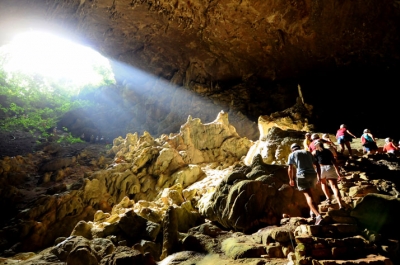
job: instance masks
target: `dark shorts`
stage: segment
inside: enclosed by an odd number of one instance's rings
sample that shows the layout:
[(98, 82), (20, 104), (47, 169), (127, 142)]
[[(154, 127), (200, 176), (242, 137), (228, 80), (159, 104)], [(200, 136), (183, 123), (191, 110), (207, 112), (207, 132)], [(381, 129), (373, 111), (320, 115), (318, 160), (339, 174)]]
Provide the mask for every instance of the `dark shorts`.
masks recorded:
[(374, 142), (365, 142), (367, 143), (363, 144), (364, 147), (367, 152), (375, 150), (378, 150), (377, 144)]
[(308, 174), (303, 174), (297, 175), (296, 179), (297, 185), (298, 190), (300, 191), (316, 187), (317, 179), (318, 181), (317, 174), (315, 173), (306, 173)]

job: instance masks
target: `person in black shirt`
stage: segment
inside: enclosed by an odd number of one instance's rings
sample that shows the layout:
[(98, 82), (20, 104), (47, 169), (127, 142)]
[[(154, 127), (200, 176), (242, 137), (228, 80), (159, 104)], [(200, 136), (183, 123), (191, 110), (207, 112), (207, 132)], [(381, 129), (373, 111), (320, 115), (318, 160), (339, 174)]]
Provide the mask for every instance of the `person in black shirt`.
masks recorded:
[(330, 203), (330, 193), (328, 188), (327, 183), (328, 182), (334, 194), (340, 209), (343, 209), (340, 192), (337, 184), (337, 180), (341, 178), (339, 170), (336, 164), (336, 161), (332, 153), (329, 149), (324, 148), (323, 142), (317, 142), (315, 145), (315, 150), (313, 153), (317, 161), (320, 166), (321, 172), (321, 187), (327, 199), (326, 202)]

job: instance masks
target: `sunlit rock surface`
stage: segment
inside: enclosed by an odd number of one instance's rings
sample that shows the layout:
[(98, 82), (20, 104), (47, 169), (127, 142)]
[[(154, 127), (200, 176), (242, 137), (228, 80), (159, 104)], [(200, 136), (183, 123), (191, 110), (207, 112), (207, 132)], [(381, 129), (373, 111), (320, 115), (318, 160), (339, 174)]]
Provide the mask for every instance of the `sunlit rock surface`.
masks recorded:
[(244, 159), (245, 165), (250, 165), (254, 157), (258, 154), (260, 154), (266, 164), (286, 164), (288, 155), (290, 152), (290, 145), (293, 143), (297, 143), (301, 146), (304, 139), (304, 134), (314, 128), (308, 122), (308, 118), (310, 118), (312, 113), (312, 106), (305, 104), (299, 96), (295, 105), (282, 111), (273, 113), (269, 115), (260, 116), (258, 120), (258, 125), (260, 133), (260, 137), (251, 148)]
[[(399, 253), (397, 233), (389, 233), (398, 230), (384, 229), (395, 225), (391, 220), (396, 220), (395, 204), (399, 195), (397, 188), (400, 161), (398, 157), (385, 154), (357, 156), (350, 158), (341, 156), (339, 161), (343, 177), (339, 185), (346, 210), (338, 210), (338, 205), (333, 197), (331, 204), (319, 203), (318, 208), (323, 217), (322, 225), (316, 227), (309, 215), (303, 195), (288, 184), (286, 165), (268, 165), (260, 154), (255, 155), (250, 166), (243, 164), (244, 156), (252, 144), (248, 139), (239, 137), (229, 122), (226, 113), (221, 113), (213, 123), (205, 124), (190, 117), (179, 133), (155, 138), (146, 133), (139, 137), (136, 133), (115, 139), (113, 148), (109, 152), (116, 156), (105, 169), (88, 172), (80, 185), (71, 185), (65, 192), (40, 197), (30, 208), (20, 212), (16, 221), (0, 230), (2, 253), (10, 258), (0, 258), (0, 262), (27, 264), (49, 263), (86, 264), (117, 264), (127, 259), (132, 264), (163, 264), (178, 262), (192, 264), (214, 262), (229, 264), (339, 264), (342, 260), (350, 260), (356, 264), (397, 264)], [(286, 148), (299, 132), (291, 130), (285, 131), (273, 126), (268, 133), (269, 137)], [(379, 220), (371, 223), (371, 210), (375, 206), (382, 212)], [(27, 173), (23, 170), (24, 157), (19, 157), (14, 161), (22, 176)], [(2, 181), (11, 173), (8, 163), (2, 162)], [(36, 254), (24, 251), (45, 247), (52, 246)], [(315, 201), (320, 202), (322, 191), (318, 188)], [(84, 155), (88, 151), (77, 154), (77, 162)], [(383, 203), (388, 207), (377, 207)]]
[[(179, 134), (164, 135), (160, 138), (154, 139), (150, 134), (146, 133), (140, 137), (135, 134), (128, 134), (125, 139), (117, 137), (110, 152), (116, 154), (113, 162), (107, 169), (101, 170), (88, 174), (80, 185), (72, 186), (66, 191), (61, 192), (55, 196), (48, 195), (40, 198), (32, 207), (21, 212), (18, 216), (19, 222), (5, 229), (3, 247), (15, 241), (13, 234), (14, 229), (22, 230), (20, 242), (18, 248), (24, 250), (32, 250), (51, 244), (56, 237), (70, 232), (79, 220), (88, 220), (93, 216), (96, 210), (110, 211), (111, 207), (121, 201), (126, 196), (137, 201), (152, 201), (160, 196), (163, 202), (162, 206), (150, 207), (138, 211), (139, 215), (150, 215), (149, 220), (159, 222), (162, 218), (166, 207), (173, 205), (180, 205), (187, 200), (198, 200), (200, 195), (206, 192), (208, 187), (195, 188), (185, 191), (183, 189), (206, 176), (199, 165), (206, 163), (211, 164), (213, 168), (226, 169), (238, 162), (241, 157), (245, 156), (252, 143), (248, 138), (240, 138), (234, 127), (229, 124), (227, 113), (221, 112), (213, 123), (202, 124), (200, 120), (189, 117), (187, 123), (183, 125)], [(8, 172), (11, 168), (8, 163), (4, 163), (3, 170)], [(177, 192), (165, 190), (172, 186), (179, 187)], [(63, 218), (70, 221), (61, 222)], [(112, 230), (112, 225), (107, 227)]]
[(282, 111), (272, 113), (271, 115), (263, 115), (259, 117), (258, 123), (260, 135), (260, 140), (264, 139), (267, 135), (269, 130), (273, 127), (277, 127), (283, 130), (288, 130), (288, 129), (300, 131), (311, 131), (313, 128), (313, 126), (309, 124), (308, 120), (312, 114), (312, 106), (304, 103), (300, 97), (298, 97), (295, 105), (289, 108)]

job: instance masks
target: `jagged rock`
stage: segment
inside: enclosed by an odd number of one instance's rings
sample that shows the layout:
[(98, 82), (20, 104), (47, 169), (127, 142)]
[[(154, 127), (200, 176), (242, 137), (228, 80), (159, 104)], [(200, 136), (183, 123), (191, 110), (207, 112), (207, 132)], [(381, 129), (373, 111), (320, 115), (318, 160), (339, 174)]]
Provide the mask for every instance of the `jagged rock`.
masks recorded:
[(258, 120), (258, 124), (260, 135), (260, 140), (264, 139), (268, 135), (268, 131), (273, 127), (277, 127), (284, 130), (309, 131), (313, 129), (313, 126), (308, 123), (308, 119), (312, 116), (311, 115), (312, 106), (302, 102), (302, 98), (298, 97), (294, 106), (279, 112), (275, 112), (270, 115), (264, 115), (260, 116)]
[(122, 231), (126, 233), (131, 239), (137, 239), (133, 241), (137, 241), (140, 239), (155, 240), (161, 228), (159, 224), (149, 221), (138, 215), (132, 210), (128, 211), (120, 218), (119, 225)]
[(80, 245), (86, 245), (89, 241), (83, 237), (79, 236), (72, 236), (67, 238), (63, 241), (59, 243), (55, 246), (52, 248), (50, 252), (58, 257), (60, 261), (66, 261), (71, 251), (75, 248)]
[(81, 242), (77, 244), (76, 244), (69, 254), (67, 258), (67, 265), (97, 265), (98, 261), (90, 246), (89, 242)]
[(71, 236), (81, 236), (87, 239), (92, 239), (91, 229), (93, 227), (91, 223), (88, 223), (84, 221), (79, 221), (72, 232), (71, 231)]
[(180, 247), (178, 243), (178, 218), (176, 209), (174, 207), (170, 206), (167, 211), (165, 217), (163, 221), (163, 242), (162, 253), (160, 258), (161, 260), (165, 258), (169, 255), (179, 251)]
[(162, 246), (160, 243), (151, 241), (141, 240), (140, 244), (139, 242), (140, 247), (140, 251), (143, 253), (150, 253), (150, 254), (155, 260), (159, 260), (160, 255), (161, 257)]
[[(262, 162), (261, 156), (257, 154), (252, 164), (252, 168), (241, 168), (238, 173), (237, 171), (232, 172), (236, 177), (227, 176), (216, 189), (208, 203), (204, 203), (199, 209), (200, 213), (206, 216), (212, 221), (216, 221), (228, 229), (232, 228), (238, 231), (248, 232), (254, 229), (269, 225), (278, 225), (282, 215), (285, 213), (291, 216), (301, 216), (303, 212), (309, 212), (303, 194), (294, 190), (288, 185), (287, 168), (283, 166), (273, 165), (268, 165)], [(248, 172), (245, 176), (242, 172)]]
[(245, 165), (251, 165), (254, 157), (259, 153), (262, 157), (264, 162), (268, 164), (287, 164), (287, 158), (291, 151), (290, 147), (292, 143), (297, 143), (302, 146), (303, 141), (305, 132), (298, 131), (292, 130), (283, 130), (277, 127), (271, 127), (265, 137), (261, 138), (251, 147), (244, 160)]

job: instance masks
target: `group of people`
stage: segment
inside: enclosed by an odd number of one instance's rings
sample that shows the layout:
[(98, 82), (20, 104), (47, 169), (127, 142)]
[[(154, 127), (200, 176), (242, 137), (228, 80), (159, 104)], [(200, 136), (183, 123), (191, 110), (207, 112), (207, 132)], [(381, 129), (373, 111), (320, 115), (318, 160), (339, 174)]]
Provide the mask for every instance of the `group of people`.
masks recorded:
[[(330, 185), (340, 210), (344, 209), (341, 198), (341, 195), (337, 183), (341, 176), (339, 168), (336, 162), (338, 152), (335, 145), (330, 139), (328, 134), (324, 134), (321, 139), (315, 132), (314, 134), (306, 133), (302, 149), (298, 143), (291, 144), (291, 153), (288, 158), (288, 168), (289, 182), (291, 186), (295, 186), (295, 181), (298, 190), (303, 192), (310, 210), (310, 216), (316, 218), (315, 223), (317, 226), (323, 220), (313, 200), (312, 190), (315, 189), (317, 184), (321, 183), (321, 188), (326, 198), (325, 202), (330, 203), (331, 196), (328, 184)], [(357, 137), (348, 130), (345, 124), (342, 124), (337, 131), (336, 136), (337, 141), (341, 148), (340, 152), (342, 155), (346, 147), (351, 157), (352, 153), (350, 142)], [(361, 141), (363, 146), (364, 152), (370, 154), (375, 154), (378, 150), (376, 140), (369, 130), (365, 129), (361, 137)], [(386, 138), (383, 152), (392, 153), (396, 152), (400, 148), (395, 146), (390, 138)]]
[(337, 181), (341, 177), (340, 172), (333, 154), (330, 150), (325, 148), (323, 141), (317, 141), (318, 138), (311, 142), (307, 150), (301, 149), (300, 145), (296, 143), (291, 145), (291, 153), (288, 159), (288, 166), (289, 184), (294, 187), (296, 181), (298, 190), (303, 192), (310, 210), (311, 217), (315, 216), (316, 220), (315, 224), (319, 225), (322, 220), (322, 218), (313, 200), (312, 189), (316, 188), (316, 184), (321, 183), (322, 190), (326, 197), (326, 202), (330, 203), (330, 192), (328, 186), (328, 182), (331, 187), (340, 209), (343, 209), (340, 192), (337, 185)]

